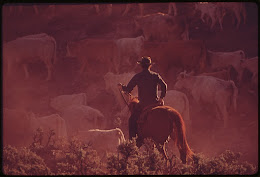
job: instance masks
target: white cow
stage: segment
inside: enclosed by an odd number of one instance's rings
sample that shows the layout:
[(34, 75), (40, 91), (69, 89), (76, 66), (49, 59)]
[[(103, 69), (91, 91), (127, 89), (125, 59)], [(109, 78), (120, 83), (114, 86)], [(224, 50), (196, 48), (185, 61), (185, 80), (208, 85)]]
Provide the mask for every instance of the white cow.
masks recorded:
[(174, 87), (174, 89), (182, 91), (191, 96), (195, 103), (202, 106), (199, 108), (203, 108), (203, 104), (212, 105), (216, 111), (216, 115), (218, 119), (223, 119), (224, 123), (224, 127), (227, 127), (228, 111), (230, 110), (231, 106), (235, 112), (236, 110), (238, 90), (233, 81), (226, 81), (216, 78), (209, 76), (190, 76), (183, 72), (178, 75), (177, 81)]
[[(107, 7), (107, 14), (109, 17), (112, 13), (112, 4), (107, 4), (106, 7), (107, 5), (106, 9)], [(94, 6), (97, 14), (100, 14), (100, 5), (99, 4), (95, 4)]]
[(245, 69), (249, 70), (252, 74), (251, 82), (253, 86), (257, 86), (258, 88), (258, 57), (252, 57), (254, 58), (250, 58), (246, 60), (242, 60), (241, 62), (241, 66), (244, 70)]
[(42, 144), (46, 144), (47, 140), (47, 133), (51, 130), (53, 130), (55, 134), (54, 137), (55, 139), (60, 138), (67, 139), (67, 131), (66, 124), (65, 120), (59, 115), (57, 114), (53, 114), (51, 115), (42, 117), (34, 118), (32, 120), (32, 127), (34, 132), (39, 128), (41, 128), (44, 132), (45, 133)]
[[(126, 107), (126, 103), (125, 103), (119, 90), (117, 85), (118, 83), (127, 84), (136, 73), (133, 72), (129, 73), (116, 74), (109, 72), (104, 76), (105, 85), (107, 92), (112, 91), (112, 92), (116, 99), (117, 103), (121, 110), (119, 111), (121, 111)], [(132, 95), (137, 96), (137, 90), (135, 87), (133, 91), (132, 90)]]
[(150, 14), (143, 16), (136, 16), (134, 19), (135, 24), (137, 32), (138, 30), (142, 31), (146, 41), (160, 41), (181, 40), (189, 40), (189, 27), (186, 16), (173, 16), (159, 12), (159, 13)]
[[(173, 16), (177, 16), (178, 15), (177, 6), (176, 8), (176, 3), (172, 3), (174, 2), (170, 3), (169, 2), (168, 9), (168, 14), (171, 15), (172, 13), (172, 11), (174, 11)], [(144, 15), (144, 4), (142, 3), (138, 3), (139, 11), (139, 15), (142, 16)], [(128, 4), (127, 3), (126, 8), (123, 13), (123, 16), (125, 16), (129, 11), (132, 7), (134, 5), (130, 4)]]
[(71, 137), (76, 131), (81, 130), (87, 130), (95, 128), (100, 128), (104, 127), (106, 122), (105, 121), (104, 115), (98, 110), (88, 106), (84, 105), (73, 105), (63, 110), (62, 116), (65, 120), (67, 124), (68, 136)]
[(192, 121), (190, 117), (190, 104), (188, 99), (185, 93), (175, 90), (168, 90), (164, 99), (164, 105), (169, 106), (170, 106), (178, 111), (181, 115), (185, 123), (187, 130), (188, 135), (190, 132), (191, 134), (191, 129)]
[[(14, 10), (15, 12), (17, 8), (20, 15), (23, 11), (23, 8), (26, 6), (21, 5), (7, 5), (9, 6), (5, 6), (8, 7), (9, 11), (9, 15), (13, 13), (14, 13)], [(37, 16), (39, 13), (39, 11), (36, 5), (31, 5), (28, 7), (33, 7), (34, 12)], [(29, 5), (25, 5), (27, 6)]]
[(50, 102), (50, 106), (57, 111), (62, 112), (70, 106), (75, 105), (86, 105), (87, 101), (86, 100), (86, 93), (80, 93), (78, 94), (66, 95), (62, 95), (52, 98), (51, 98)]
[[(138, 3), (139, 11), (139, 15), (142, 16), (143, 16), (143, 14), (144, 8), (143, 3)], [(125, 16), (129, 11), (132, 7), (132, 6), (131, 2), (130, 4), (127, 4), (125, 9), (122, 15)]]
[[(106, 4), (107, 15), (110, 16), (112, 13), (113, 5), (111, 4)], [(122, 15), (123, 16), (124, 16), (129, 12), (132, 7), (132, 4), (126, 4), (126, 7)], [(142, 3), (138, 3), (140, 13), (139, 13), (142, 17), (143, 13), (143, 5)], [(97, 14), (100, 14), (100, 6), (99, 4), (95, 4), (94, 6)]]
[(54, 38), (44, 33), (41, 34), (31, 35), (18, 38), (12, 41), (5, 43), (3, 49), (3, 59), (7, 64), (7, 75), (11, 76), (11, 72), (15, 69), (14, 67), (18, 65), (19, 66), (23, 66), (23, 67), (25, 74), (26, 79), (30, 78), (29, 77), (29, 73), (27, 68), (27, 64), (33, 62), (37, 60), (42, 60), (45, 64), (46, 67), (48, 71), (48, 74), (46, 80), (50, 80), (51, 79), (51, 75), (53, 68), (53, 64), (57, 63), (56, 62), (56, 42)]
[(217, 52), (209, 51), (208, 49), (208, 53), (207, 58), (210, 71), (216, 71), (221, 70), (227, 68), (231, 66), (235, 69), (238, 74), (237, 78), (236, 79), (238, 83), (240, 83), (242, 76), (242, 74), (243, 70), (240, 64), (241, 62), (241, 60), (245, 60), (245, 54), (243, 50), (241, 50), (230, 52)]
[(117, 63), (121, 66), (125, 64), (126, 65), (130, 66), (132, 65), (131, 60), (131, 58), (135, 58), (140, 56), (140, 53), (144, 43), (144, 37), (142, 36), (138, 36), (140, 37), (132, 38), (121, 38), (116, 40), (116, 44), (118, 49), (118, 61)]
[(201, 76), (210, 76), (215, 77), (220, 79), (225, 80), (227, 81), (231, 79), (230, 72), (231, 67), (227, 68), (229, 69), (224, 69), (220, 71), (212, 72), (205, 72), (198, 75)]
[(177, 110), (182, 116), (186, 124), (186, 121), (191, 121), (190, 117), (189, 108), (189, 101), (186, 95), (182, 92), (175, 90), (168, 90), (164, 99), (164, 104), (168, 106), (170, 106)]
[(90, 143), (92, 145), (93, 149), (95, 149), (100, 156), (103, 157), (107, 152), (114, 153), (118, 150), (117, 149), (118, 146), (126, 141), (123, 132), (118, 128), (114, 128), (116, 129), (105, 130), (95, 129), (91, 129), (87, 131), (78, 131), (76, 137), (80, 140), (86, 143)]
[(233, 15), (235, 15), (236, 21), (237, 19), (236, 28), (238, 29), (241, 22), (241, 15), (242, 15), (244, 23), (245, 25), (246, 21), (246, 11), (245, 6), (243, 2), (220, 2), (216, 3), (219, 7), (223, 9), (225, 12), (224, 16), (229, 13), (231, 13), (233, 18), (232, 19), (234, 23), (235, 20)]
[(27, 146), (32, 143), (33, 137), (33, 130), (31, 124), (34, 117), (34, 115), (30, 113), (23, 110), (11, 109), (4, 108), (3, 111), (3, 145), (5, 146), (9, 144), (9, 145), (16, 146)]
[(172, 2), (170, 4), (169, 2), (168, 9), (168, 14), (171, 15), (172, 13), (172, 9), (174, 12), (173, 16), (177, 16), (178, 15), (177, 6), (176, 8), (176, 3)]
[(208, 18), (209, 19), (211, 19), (211, 23), (210, 28), (212, 30), (216, 23), (217, 21), (219, 24), (222, 31), (223, 29), (223, 18), (225, 14), (225, 12), (217, 5), (213, 3), (207, 2), (198, 2), (196, 3), (195, 4), (195, 10), (200, 11), (201, 14), (200, 17), (202, 21), (203, 22), (209, 24), (209, 20), (206, 21), (204, 19), (206, 14)]
[(44, 130), (44, 135), (42, 143), (44, 145), (46, 144), (47, 140), (46, 141), (48, 131), (50, 130), (54, 130), (55, 136), (53, 137), (58, 138), (62, 138), (66, 139), (67, 137), (67, 133), (65, 120), (57, 114), (41, 117), (36, 117), (34, 113), (28, 112), (23, 110), (11, 109), (4, 108), (3, 115), (3, 135), (4, 145), (11, 144), (9, 145), (18, 146), (27, 146), (33, 142), (33, 136), (35, 132), (38, 128), (42, 128), (43, 132)]

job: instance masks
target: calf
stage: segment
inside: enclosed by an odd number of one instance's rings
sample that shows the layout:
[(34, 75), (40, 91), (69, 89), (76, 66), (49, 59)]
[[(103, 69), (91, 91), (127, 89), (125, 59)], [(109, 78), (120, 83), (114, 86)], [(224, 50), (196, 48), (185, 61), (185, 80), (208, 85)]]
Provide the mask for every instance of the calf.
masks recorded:
[(116, 44), (118, 49), (118, 62), (121, 67), (123, 64), (123, 62), (128, 65), (131, 65), (131, 58), (135, 58), (140, 56), (140, 54), (144, 41), (144, 37), (142, 36), (138, 36), (140, 37), (132, 38), (123, 38), (116, 40)]

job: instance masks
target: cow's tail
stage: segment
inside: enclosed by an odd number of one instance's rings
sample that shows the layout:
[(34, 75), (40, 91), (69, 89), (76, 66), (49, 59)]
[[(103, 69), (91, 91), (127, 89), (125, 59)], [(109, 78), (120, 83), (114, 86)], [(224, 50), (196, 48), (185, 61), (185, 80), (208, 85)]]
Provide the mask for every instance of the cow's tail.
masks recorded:
[(201, 48), (200, 58), (199, 65), (199, 73), (200, 73), (205, 70), (207, 61), (207, 50), (206, 45), (204, 40), (203, 40)]
[(52, 64), (55, 65), (57, 61), (57, 58), (56, 53), (57, 49), (56, 40), (52, 37), (51, 36), (51, 41), (52, 41), (54, 45), (53, 58), (52, 56), (53, 61)]
[(235, 84), (232, 80), (228, 81), (231, 83), (233, 91), (231, 102), (231, 104), (233, 107), (234, 111), (238, 110), (237, 109), (237, 103), (238, 89)]
[(124, 134), (121, 129), (117, 128), (115, 129), (118, 131), (120, 142), (119, 144), (121, 144), (125, 142), (126, 140), (124, 136)]

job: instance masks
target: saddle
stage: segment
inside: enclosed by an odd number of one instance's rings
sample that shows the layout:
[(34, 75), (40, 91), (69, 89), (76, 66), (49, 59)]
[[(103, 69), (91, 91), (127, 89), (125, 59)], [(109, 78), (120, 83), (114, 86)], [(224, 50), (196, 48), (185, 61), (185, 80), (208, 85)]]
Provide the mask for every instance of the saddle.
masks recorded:
[(142, 125), (146, 122), (147, 118), (147, 116), (149, 112), (150, 111), (154, 108), (158, 106), (162, 106), (164, 105), (164, 101), (163, 103), (159, 103), (158, 101), (158, 103), (147, 106), (143, 108), (141, 113), (138, 119), (137, 120), (138, 129), (139, 131), (141, 126), (142, 128)]

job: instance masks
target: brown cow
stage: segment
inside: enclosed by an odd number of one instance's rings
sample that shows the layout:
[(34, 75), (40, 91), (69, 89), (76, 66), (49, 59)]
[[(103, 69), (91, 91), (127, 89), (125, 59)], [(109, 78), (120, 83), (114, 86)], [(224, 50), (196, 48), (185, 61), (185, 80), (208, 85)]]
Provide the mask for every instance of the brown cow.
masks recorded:
[[(185, 69), (190, 71), (193, 70), (197, 73), (201, 73), (203, 70), (206, 64), (206, 49), (203, 41), (195, 40), (186, 41), (178, 40), (179, 41), (163, 42), (144, 42), (143, 49), (140, 54), (143, 55), (151, 56), (152, 60), (157, 64), (154, 66), (158, 67), (158, 72), (160, 72), (163, 77), (164, 78), (169, 81), (169, 72), (172, 68), (177, 67), (175, 68)], [(172, 82), (172, 77), (171, 80)]]
[(115, 41), (111, 40), (102, 39), (98, 39), (94, 38), (96, 39), (85, 39), (78, 41), (72, 42), (68, 42), (67, 45), (67, 56), (70, 57), (76, 57), (79, 61), (81, 67), (79, 73), (79, 75), (81, 75), (87, 66), (88, 69), (95, 68), (96, 72), (100, 72), (105, 73), (109, 71), (115, 71), (117, 72), (119, 68), (118, 69), (116, 61), (117, 55), (117, 47), (115, 43)]
[(27, 67), (28, 64), (40, 60), (44, 62), (47, 69), (48, 73), (46, 80), (50, 80), (51, 78), (52, 73), (53, 69), (53, 66), (56, 62), (57, 57), (56, 56), (56, 41), (53, 37), (43, 33), (39, 34), (35, 34), (21, 37), (9, 42), (5, 43), (3, 47), (3, 56), (4, 60), (7, 64), (7, 74), (9, 77), (17, 66), (22, 66), (24, 70), (25, 74), (25, 78), (28, 79), (29, 77), (29, 73)]
[(182, 16), (172, 16), (167, 14), (161, 13), (153, 13), (155, 14), (150, 14), (143, 16), (138, 16), (134, 19), (136, 27), (136, 30), (142, 30), (143, 33), (146, 41), (148, 40), (152, 41), (160, 41), (181, 40), (189, 40), (188, 24), (187, 21), (186, 17)]

